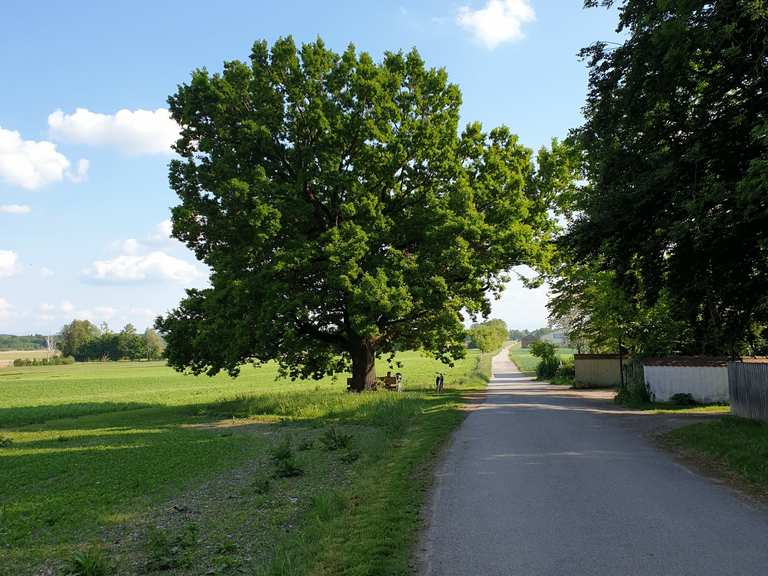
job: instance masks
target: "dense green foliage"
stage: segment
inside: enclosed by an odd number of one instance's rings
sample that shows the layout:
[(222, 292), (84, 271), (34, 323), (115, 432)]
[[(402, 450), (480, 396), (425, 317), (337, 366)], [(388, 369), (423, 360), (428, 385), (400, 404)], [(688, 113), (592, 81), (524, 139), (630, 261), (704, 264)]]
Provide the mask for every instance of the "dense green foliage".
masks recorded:
[(543, 341), (537, 341), (532, 343), (531, 348), (531, 354), (540, 359), (536, 369), (536, 374), (539, 379), (548, 379), (554, 377), (560, 365), (560, 360), (557, 354), (557, 349), (555, 345), (551, 343)]
[[(596, 265), (610, 277), (595, 276), (594, 283), (612, 282), (622, 293), (625, 306), (679, 322), (670, 346), (679, 352), (714, 353), (765, 352), (768, 320), (768, 13), (768, 4), (761, 0), (693, 0), (679, 1), (619, 0), (621, 29), (626, 39), (618, 46), (598, 42), (583, 51), (591, 72), (584, 124), (575, 135), (584, 152), (586, 187), (562, 201), (574, 217), (561, 245), (574, 249), (568, 260), (582, 266)], [(587, 6), (615, 4), (612, 0), (587, 0)]]
[(36, 366), (45, 366), (66, 365), (73, 364), (76, 360), (71, 356), (64, 356), (57, 355), (47, 358), (18, 358), (13, 360), (13, 367)]
[(547, 258), (542, 242), (552, 229), (547, 212), (551, 174), (534, 173), (531, 154), (505, 126), (486, 132), (475, 122), (459, 133), (460, 88), (448, 82), (445, 70), (428, 68), (416, 51), (385, 54), (380, 63), (351, 46), (341, 55), (333, 53), (319, 40), (297, 48), (291, 38), (254, 44), (249, 62), (227, 61), (221, 74), (200, 70), (169, 99), (171, 114), (182, 130), (175, 148), (181, 158), (170, 163), (170, 184), (182, 202), (172, 210), (173, 235), (187, 244), (212, 271), (210, 288), (190, 291), (179, 307), (156, 324), (168, 341), (168, 361), (176, 368), (212, 374), (225, 369), (234, 375), (244, 362), (276, 360), (291, 377), (319, 377), (351, 368), (353, 389), (360, 390), (373, 383), (376, 356), (401, 349), (425, 349), (447, 362), (464, 355), (463, 313), (486, 316), (490, 311), (489, 297), (503, 289), (507, 270), (522, 262), (535, 266)]
[(564, 330), (572, 341), (582, 352), (601, 353), (617, 353), (620, 347), (636, 355), (667, 355), (684, 349), (689, 336), (685, 322), (675, 319), (670, 308), (670, 300), (666, 290), (658, 294), (653, 304), (648, 304), (642, 294), (631, 296), (617, 283), (615, 272), (603, 270), (593, 262), (584, 265), (568, 260), (569, 251), (565, 247), (558, 256), (559, 264), (555, 266), (551, 281), (550, 299), (547, 305), (551, 322)]
[(28, 335), (20, 336), (14, 335), (0, 334), (0, 350), (27, 350), (46, 349), (46, 337), (43, 335)]
[[(98, 550), (123, 573), (133, 573), (145, 566), (171, 566), (177, 576), (205, 573), (283, 574), (277, 567), (286, 561), (296, 574), (338, 574), (405, 573), (420, 522), (418, 513), (431, 476), (429, 464), (448, 434), (464, 418), (457, 389), (476, 389), (484, 384), (475, 371), (488, 371), (488, 359), (473, 351), (447, 371), (438, 361), (410, 352), (398, 353), (406, 383), (405, 392), (349, 395), (340, 380), (277, 382), (278, 368), (273, 362), (258, 368), (244, 366), (237, 380), (221, 374), (211, 379), (180, 374), (157, 362), (86, 363), (64, 366), (0, 370), (0, 441), (0, 486), (0, 576), (36, 573), (43, 564), (59, 574), (64, 560), (78, 550)], [(287, 459), (304, 472), (300, 476), (274, 477), (278, 470), (270, 457), (288, 443)], [(440, 396), (431, 392), (435, 370), (446, 372), (446, 392)], [(326, 450), (324, 440), (332, 436), (336, 450)], [(176, 512), (174, 506), (190, 508), (190, 514)], [(380, 545), (385, 533), (388, 545)]]
[(151, 360), (156, 360), (162, 357), (165, 347), (164, 341), (153, 328), (148, 329), (142, 334), (138, 334), (134, 326), (129, 323), (118, 333), (112, 332), (105, 323), (100, 329), (87, 320), (74, 320), (62, 328), (59, 338), (58, 345), (63, 355), (74, 357), (77, 361), (136, 360), (142, 359)]
[(496, 319), (473, 325), (469, 331), (470, 347), (477, 348), (483, 352), (492, 352), (500, 349), (508, 337), (508, 330), (503, 320)]

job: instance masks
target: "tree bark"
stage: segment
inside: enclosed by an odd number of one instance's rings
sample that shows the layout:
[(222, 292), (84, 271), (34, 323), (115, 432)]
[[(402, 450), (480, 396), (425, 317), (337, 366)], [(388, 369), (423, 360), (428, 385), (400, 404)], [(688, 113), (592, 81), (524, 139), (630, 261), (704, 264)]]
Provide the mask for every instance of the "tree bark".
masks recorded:
[(375, 364), (375, 352), (374, 347), (370, 341), (366, 340), (362, 340), (356, 344), (350, 352), (352, 361), (352, 377), (350, 389), (355, 392), (360, 392), (374, 388), (376, 379)]

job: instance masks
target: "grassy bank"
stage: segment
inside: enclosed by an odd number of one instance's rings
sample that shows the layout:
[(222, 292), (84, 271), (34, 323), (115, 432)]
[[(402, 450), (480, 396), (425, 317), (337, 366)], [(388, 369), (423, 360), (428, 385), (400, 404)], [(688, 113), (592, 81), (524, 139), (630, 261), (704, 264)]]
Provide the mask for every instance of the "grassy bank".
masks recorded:
[[(406, 392), (347, 395), (342, 381), (275, 382), (276, 367), (245, 368), (239, 379), (194, 377), (177, 374), (159, 363), (115, 363), (0, 370), (0, 547), (0, 575), (33, 574), (43, 565), (55, 573), (74, 552), (99, 550), (115, 574), (156, 573), (188, 575), (245, 573), (264, 574), (398, 574), (405, 573), (433, 457), (453, 428), (462, 420), (461, 392), (482, 386), (491, 361), (474, 352), (450, 369), (412, 352), (401, 354)], [(446, 372), (446, 392), (438, 396), (430, 390), (436, 370)]]
[(760, 493), (764, 496), (768, 496), (768, 424), (732, 417), (725, 417), (716, 421), (696, 424), (677, 429), (666, 434), (662, 439), (664, 443), (690, 457), (705, 467), (730, 477), (737, 482)]

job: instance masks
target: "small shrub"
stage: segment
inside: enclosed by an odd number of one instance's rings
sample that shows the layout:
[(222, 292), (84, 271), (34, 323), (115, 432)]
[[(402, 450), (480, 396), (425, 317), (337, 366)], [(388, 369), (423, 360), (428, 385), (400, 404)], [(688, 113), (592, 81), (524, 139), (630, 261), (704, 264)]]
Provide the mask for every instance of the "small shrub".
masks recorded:
[(0, 448), (7, 448), (12, 447), (13, 443), (12, 439), (6, 436), (0, 436)]
[(259, 476), (252, 481), (251, 485), (255, 493), (261, 495), (267, 494), (271, 488), (271, 482), (269, 478), (265, 476)]
[(276, 463), (283, 460), (291, 459), (293, 455), (290, 438), (286, 438), (270, 449), (270, 456), (273, 463)]
[(551, 380), (551, 383), (559, 385), (570, 386), (575, 385), (575, 368), (573, 359), (569, 359), (561, 362), (554, 376)]
[(539, 363), (536, 370), (537, 378), (541, 380), (553, 378), (556, 374), (560, 366), (560, 360), (555, 356), (545, 356)]
[(65, 356), (67, 357), (62, 357), (61, 363), (64, 365), (70, 365), (75, 363), (75, 358), (71, 356)]
[(303, 475), (303, 471), (292, 458), (288, 460), (282, 460), (275, 463), (274, 472), (275, 477), (280, 478), (284, 478), (297, 477)]
[(304, 438), (299, 444), (296, 448), (300, 451), (304, 451), (311, 450), (314, 446), (314, 441), (310, 438)]
[(550, 357), (556, 357), (556, 347), (551, 343), (543, 341), (537, 341), (531, 344), (531, 354), (534, 356), (542, 359)]
[(629, 406), (641, 406), (650, 403), (653, 399), (644, 379), (644, 375), (642, 363), (638, 359), (633, 359), (624, 364), (624, 385), (619, 387), (615, 399), (617, 403)]
[(147, 534), (146, 546), (147, 562), (146, 566), (148, 570), (168, 570), (176, 567), (175, 554), (170, 539), (165, 531), (156, 527), (151, 527)]
[(320, 436), (319, 440), (326, 450), (331, 451), (348, 448), (352, 440), (352, 436), (341, 431), (335, 426), (331, 426)]
[(75, 552), (67, 562), (65, 576), (110, 576), (113, 572), (113, 567), (111, 563), (98, 548), (91, 548), (86, 550)]
[(188, 552), (196, 546), (198, 541), (198, 527), (194, 524), (190, 523), (185, 525), (181, 532), (173, 536), (169, 536), (167, 532), (157, 527), (153, 527), (148, 531), (146, 543), (147, 563), (146, 568), (150, 571), (156, 571), (169, 570), (189, 566), (191, 562)]
[(330, 521), (341, 513), (344, 507), (344, 501), (340, 494), (335, 491), (329, 491), (320, 493), (312, 498), (311, 511), (312, 515), (322, 522)]
[(359, 452), (355, 450), (350, 450), (343, 454), (340, 458), (342, 462), (347, 464), (351, 464), (358, 460), (360, 456)]
[(271, 450), (271, 457), (274, 467), (274, 473), (275, 477), (282, 478), (294, 477), (302, 475), (303, 471), (296, 463), (291, 445), (290, 438), (287, 438)]
[(25, 365), (24, 363), (24, 359), (20, 358), (16, 358), (18, 359), (14, 359), (13, 364), (14, 367), (20, 367)]

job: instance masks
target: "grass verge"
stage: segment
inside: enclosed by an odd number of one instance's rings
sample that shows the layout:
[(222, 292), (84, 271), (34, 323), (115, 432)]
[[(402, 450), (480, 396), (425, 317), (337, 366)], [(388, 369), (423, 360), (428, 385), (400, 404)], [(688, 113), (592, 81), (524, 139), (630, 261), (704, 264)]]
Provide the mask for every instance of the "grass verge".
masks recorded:
[(716, 421), (695, 424), (676, 429), (662, 436), (661, 441), (666, 447), (676, 450), (707, 470), (723, 475), (749, 491), (764, 497), (768, 496), (768, 424), (729, 416)]

